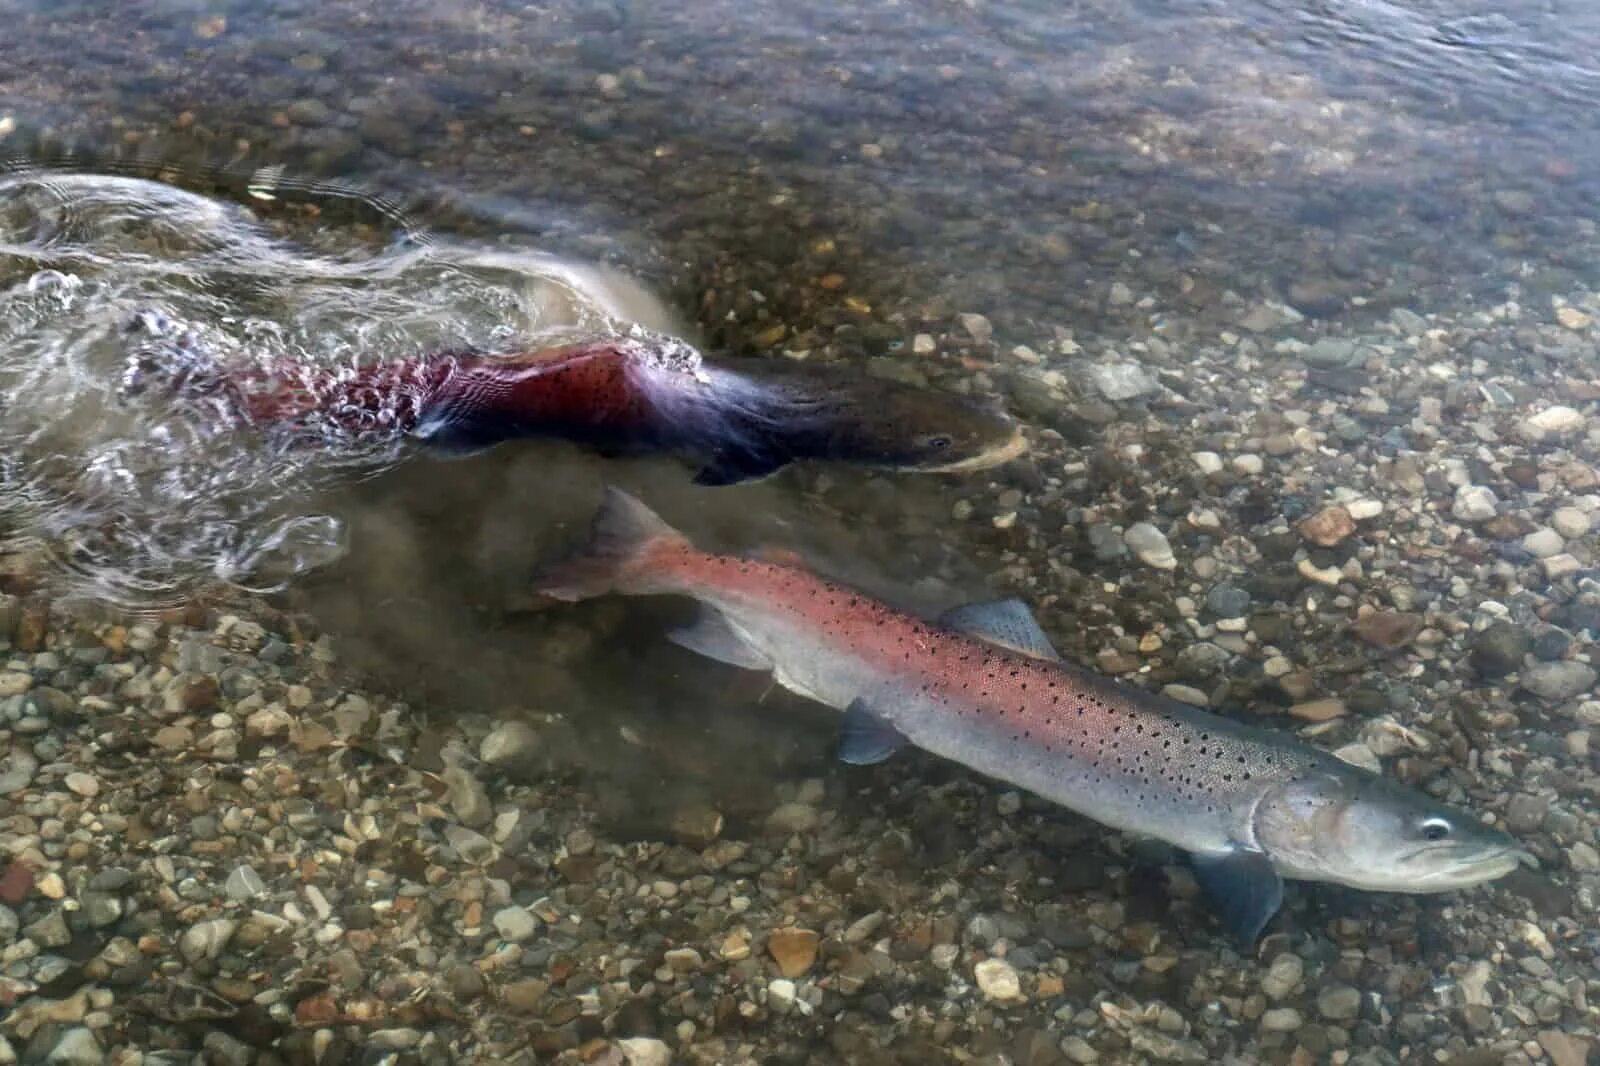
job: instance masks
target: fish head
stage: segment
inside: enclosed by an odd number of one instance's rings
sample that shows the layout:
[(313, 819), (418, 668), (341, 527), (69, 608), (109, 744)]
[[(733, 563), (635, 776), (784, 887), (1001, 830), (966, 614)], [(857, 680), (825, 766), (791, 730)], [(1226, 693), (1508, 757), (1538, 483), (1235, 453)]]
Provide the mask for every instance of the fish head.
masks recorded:
[(1533, 860), (1509, 835), (1478, 820), (1475, 816), (1381, 777), (1351, 768), (1330, 765), (1310, 768), (1267, 789), (1254, 810), (1253, 827), (1258, 844), (1286, 876), (1335, 883), (1370, 891), (1425, 893), (1449, 891), (1496, 879)]
[(1028, 446), (1020, 425), (1000, 408), (945, 392), (871, 379), (859, 385), (866, 393), (839, 413), (833, 444), (839, 458), (906, 471), (929, 472), (967, 472), (991, 468), (1024, 454)]

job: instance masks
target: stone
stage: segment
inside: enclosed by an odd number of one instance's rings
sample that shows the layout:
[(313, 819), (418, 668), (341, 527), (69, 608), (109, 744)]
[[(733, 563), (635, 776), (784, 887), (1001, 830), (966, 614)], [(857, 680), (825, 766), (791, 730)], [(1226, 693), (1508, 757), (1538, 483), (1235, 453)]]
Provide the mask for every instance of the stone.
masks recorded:
[(778, 978), (771, 981), (768, 986), (768, 1005), (780, 1013), (786, 1013), (793, 1008), (797, 991), (797, 987), (793, 981), (785, 978)]
[(255, 898), (265, 892), (265, 885), (259, 874), (247, 863), (233, 869), (225, 881), (224, 890), (230, 899), (241, 902)]
[(444, 770), (441, 777), (447, 789), (448, 799), (452, 810), (464, 825), (473, 828), (479, 828), (489, 823), (493, 817), (493, 806), (484, 786), (470, 771), (458, 766), (451, 766)]
[(1223, 462), (1218, 453), (1209, 451), (1198, 451), (1191, 454), (1191, 459), (1202, 474), (1207, 476), (1221, 472), (1223, 468)]
[(1115, 402), (1127, 401), (1160, 391), (1160, 384), (1136, 362), (1113, 362), (1092, 365), (1088, 369), (1086, 375), (1091, 383), (1108, 400)]
[(1333, 505), (1324, 508), (1300, 522), (1297, 528), (1302, 537), (1313, 544), (1324, 547), (1331, 547), (1340, 543), (1356, 531), (1356, 524), (1350, 512), (1344, 506)]
[(1251, 606), (1251, 595), (1245, 590), (1234, 585), (1222, 584), (1213, 587), (1208, 593), (1205, 600), (1206, 606), (1215, 616), (1222, 618), (1237, 618), (1246, 614)]
[(1352, 631), (1366, 643), (1387, 651), (1394, 651), (1405, 647), (1414, 641), (1423, 628), (1422, 616), (1410, 613), (1386, 610), (1378, 610), (1358, 618), (1352, 625)]
[(1352, 1021), (1359, 1015), (1361, 1005), (1361, 993), (1353, 987), (1342, 985), (1335, 985), (1322, 989), (1317, 998), (1317, 1007), (1321, 1016), (1332, 1021)]
[(767, 942), (767, 950), (777, 963), (781, 974), (787, 978), (795, 978), (809, 971), (816, 961), (820, 940), (819, 935), (812, 930), (799, 928), (783, 928), (770, 932)]
[(1128, 527), (1123, 536), (1124, 544), (1144, 564), (1156, 569), (1169, 570), (1176, 567), (1176, 560), (1166, 536), (1151, 523), (1141, 522)]
[(1362, 356), (1361, 349), (1355, 341), (1343, 338), (1326, 337), (1317, 339), (1300, 353), (1300, 358), (1311, 366), (1329, 369), (1349, 367), (1360, 361)]
[(92, 1031), (88, 1028), (79, 1026), (68, 1029), (59, 1037), (45, 1060), (51, 1066), (100, 1066), (105, 1060), (104, 1052)]
[(1267, 1032), (1292, 1032), (1301, 1028), (1303, 1023), (1302, 1017), (1299, 1011), (1293, 1008), (1284, 1007), (1269, 1009), (1263, 1013), (1260, 1020), (1261, 1029)]
[(480, 742), (479, 757), (483, 762), (496, 767), (512, 767), (526, 765), (541, 753), (542, 739), (539, 733), (523, 721), (511, 720), (499, 724)]
[(1556, 509), (1551, 515), (1550, 522), (1556, 533), (1569, 540), (1584, 536), (1590, 531), (1591, 525), (1590, 515), (1581, 510), (1570, 506)]
[(93, 775), (79, 771), (68, 773), (63, 780), (68, 789), (80, 796), (91, 798), (99, 794), (100, 786), (99, 782)]
[(1343, 716), (1346, 712), (1346, 705), (1342, 699), (1331, 697), (1293, 704), (1288, 711), (1292, 716), (1308, 722), (1324, 722)]
[(1469, 662), (1480, 675), (1487, 678), (1499, 678), (1521, 669), (1525, 656), (1532, 646), (1532, 637), (1525, 629), (1511, 622), (1502, 621), (1491, 624), (1472, 638)]
[(525, 908), (513, 906), (498, 910), (494, 915), (492, 921), (498, 935), (505, 940), (519, 943), (528, 940), (537, 932), (539, 920)]
[(1543, 433), (1555, 435), (1561, 435), (1582, 430), (1586, 424), (1586, 420), (1582, 413), (1569, 406), (1557, 405), (1541, 411), (1527, 419), (1528, 424)]
[(1591, 1040), (1555, 1030), (1544, 1030), (1537, 1034), (1538, 1043), (1550, 1057), (1553, 1066), (1586, 1066), (1590, 1058)]
[(1537, 662), (1521, 673), (1520, 684), (1523, 689), (1549, 701), (1556, 702), (1567, 700), (1591, 689), (1597, 679), (1596, 671), (1586, 664), (1570, 660), (1554, 662)]
[(1523, 536), (1522, 547), (1537, 559), (1547, 559), (1563, 551), (1565, 547), (1564, 538), (1552, 528), (1543, 527)]
[(632, 1037), (616, 1041), (617, 1047), (621, 1050), (626, 1066), (669, 1066), (673, 1059), (673, 1054), (669, 1046), (661, 1040), (651, 1037)]
[(771, 830), (788, 834), (808, 832), (816, 828), (820, 820), (818, 813), (815, 808), (808, 804), (791, 802), (779, 806), (767, 818), (766, 825)]
[(49, 949), (63, 947), (72, 942), (72, 934), (60, 909), (54, 908), (46, 914), (23, 927), (22, 934), (40, 947)]
[(183, 958), (191, 963), (204, 959), (216, 959), (231, 939), (238, 926), (238, 922), (231, 919), (214, 919), (197, 923), (186, 930), (179, 938), (178, 949)]
[(984, 998), (992, 1002), (1011, 1002), (1021, 999), (1021, 989), (1019, 977), (1014, 967), (1004, 959), (992, 958), (977, 963), (974, 969), (974, 975), (980, 991)]
[(1262, 993), (1269, 999), (1276, 1001), (1288, 998), (1299, 985), (1304, 973), (1304, 960), (1299, 956), (1291, 952), (1284, 952), (1275, 957), (1261, 980)]
[(1499, 500), (1493, 491), (1486, 487), (1473, 485), (1463, 485), (1457, 489), (1451, 513), (1457, 520), (1468, 523), (1478, 523), (1485, 522), (1495, 517)]

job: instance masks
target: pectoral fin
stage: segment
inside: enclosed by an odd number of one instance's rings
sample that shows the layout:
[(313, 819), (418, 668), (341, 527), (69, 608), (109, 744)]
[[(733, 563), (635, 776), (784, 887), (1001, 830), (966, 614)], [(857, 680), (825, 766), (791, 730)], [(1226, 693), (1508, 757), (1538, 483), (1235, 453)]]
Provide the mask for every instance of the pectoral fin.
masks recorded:
[(895, 726), (870, 710), (862, 699), (856, 699), (844, 710), (839, 743), (839, 757), (843, 762), (854, 765), (871, 765), (884, 761), (907, 743), (907, 739)]
[(669, 640), (686, 649), (727, 664), (751, 670), (771, 670), (774, 666), (768, 658), (739, 635), (720, 612), (708, 607), (702, 607), (699, 617), (694, 623), (670, 631), (667, 635)]
[(1283, 896), (1283, 880), (1263, 851), (1239, 848), (1216, 854), (1192, 854), (1191, 861), (1197, 880), (1205, 890), (1223, 923), (1246, 944), (1254, 944), (1269, 921), (1281, 907)]
[(1052, 661), (1059, 661), (1060, 657), (1026, 604), (1014, 597), (1000, 600), (970, 604), (951, 609), (939, 618), (940, 623), (986, 642), (1032, 657)]

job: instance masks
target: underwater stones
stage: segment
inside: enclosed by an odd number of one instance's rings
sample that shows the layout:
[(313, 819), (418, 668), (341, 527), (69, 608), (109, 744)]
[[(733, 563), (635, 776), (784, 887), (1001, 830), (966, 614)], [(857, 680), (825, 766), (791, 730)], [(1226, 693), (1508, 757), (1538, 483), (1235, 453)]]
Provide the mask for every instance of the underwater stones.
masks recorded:
[(799, 977), (808, 971), (816, 961), (820, 939), (818, 934), (812, 930), (800, 928), (782, 928), (770, 932), (766, 948), (778, 965), (783, 976), (787, 978)]
[(1520, 684), (1523, 689), (1549, 701), (1556, 702), (1570, 699), (1592, 688), (1597, 678), (1596, 671), (1586, 664), (1568, 660), (1553, 662), (1538, 662), (1524, 670), (1521, 675)]
[(1319, 546), (1330, 547), (1337, 545), (1355, 532), (1356, 526), (1350, 511), (1343, 506), (1333, 505), (1324, 508), (1300, 522), (1297, 529), (1306, 540)]
[(1494, 492), (1487, 487), (1474, 485), (1462, 485), (1457, 489), (1451, 511), (1452, 515), (1461, 522), (1478, 523), (1485, 522), (1495, 517), (1499, 501)]
[(1160, 384), (1139, 364), (1130, 362), (1094, 364), (1086, 370), (1086, 375), (1090, 383), (1110, 402), (1123, 402), (1160, 391)]
[(525, 722), (517, 720), (500, 722), (482, 741), (479, 748), (479, 758), (488, 765), (499, 767), (514, 767), (526, 765), (538, 755), (543, 743), (538, 732)]
[(1387, 610), (1378, 610), (1358, 617), (1351, 627), (1353, 632), (1364, 641), (1369, 644), (1387, 651), (1398, 650), (1410, 644), (1423, 629), (1423, 620), (1421, 616), (1411, 613)]
[(1012, 965), (1003, 959), (992, 958), (978, 962), (974, 968), (974, 977), (981, 993), (986, 1000), (1001, 1003), (1014, 1002), (1022, 998), (1019, 975)]
[(1177, 562), (1167, 538), (1157, 527), (1147, 522), (1140, 522), (1132, 525), (1123, 534), (1123, 542), (1140, 562), (1155, 569), (1168, 570), (1176, 568)]
[(1565, 544), (1563, 537), (1553, 529), (1546, 527), (1535, 530), (1522, 538), (1522, 547), (1537, 559), (1547, 559), (1563, 551)]
[(1502, 621), (1491, 624), (1472, 638), (1469, 660), (1474, 669), (1481, 675), (1488, 678), (1498, 678), (1519, 670), (1532, 644), (1532, 638), (1526, 629), (1511, 622)]

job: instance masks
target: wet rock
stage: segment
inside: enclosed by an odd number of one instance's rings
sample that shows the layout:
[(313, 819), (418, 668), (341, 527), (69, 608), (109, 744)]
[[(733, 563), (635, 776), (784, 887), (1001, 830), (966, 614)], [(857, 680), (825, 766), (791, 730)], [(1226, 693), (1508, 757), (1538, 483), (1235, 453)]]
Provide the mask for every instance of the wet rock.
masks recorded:
[(1261, 1028), (1267, 1032), (1294, 1032), (1302, 1027), (1303, 1021), (1300, 1012), (1293, 1008), (1272, 1008), (1263, 1013), (1260, 1020)]
[(627, 1066), (669, 1066), (673, 1059), (672, 1051), (666, 1043), (658, 1039), (650, 1037), (633, 1037), (616, 1041), (617, 1045), (621, 1051)]
[(820, 820), (818, 813), (815, 808), (808, 804), (792, 802), (778, 806), (768, 817), (766, 823), (769, 830), (788, 834), (808, 832), (816, 828)]
[(1292, 995), (1301, 982), (1304, 972), (1304, 961), (1295, 953), (1285, 952), (1275, 957), (1261, 980), (1262, 993), (1269, 999), (1276, 1001), (1285, 999)]
[(1009, 1002), (1021, 999), (1021, 989), (1019, 977), (1016, 970), (1003, 959), (987, 959), (975, 964), (974, 975), (979, 989), (985, 999), (995, 1002)]
[(767, 944), (768, 952), (776, 961), (783, 976), (787, 978), (799, 977), (809, 970), (816, 961), (820, 939), (817, 933), (808, 929), (792, 928), (782, 928), (769, 933)]
[(1423, 628), (1423, 619), (1418, 615), (1399, 611), (1379, 610), (1358, 618), (1351, 628), (1356, 635), (1369, 644), (1387, 651), (1399, 650), (1412, 643)]
[(1206, 608), (1219, 618), (1238, 618), (1246, 614), (1251, 606), (1251, 597), (1248, 591), (1236, 586), (1224, 584), (1215, 586), (1206, 595)]
[(1334, 1021), (1352, 1021), (1359, 1015), (1361, 1004), (1361, 993), (1353, 987), (1342, 985), (1337, 985), (1324, 988), (1317, 997), (1318, 1013), (1324, 1018)]
[(502, 939), (513, 942), (521, 942), (530, 939), (537, 931), (539, 923), (538, 919), (526, 909), (521, 907), (508, 907), (497, 911), (492, 920), (497, 933)]
[(1160, 391), (1160, 384), (1137, 363), (1126, 362), (1094, 364), (1086, 372), (1087, 379), (1108, 400), (1115, 402), (1126, 401)]
[(1468, 523), (1479, 523), (1486, 522), (1495, 517), (1499, 501), (1494, 492), (1485, 486), (1464, 485), (1458, 488), (1452, 506), (1452, 514), (1457, 520)]
[(1590, 1058), (1591, 1040), (1555, 1030), (1545, 1030), (1538, 1033), (1538, 1043), (1550, 1057), (1553, 1066), (1586, 1066)]
[(1562, 537), (1569, 540), (1584, 536), (1591, 530), (1591, 516), (1578, 508), (1564, 507), (1556, 510), (1552, 513), (1550, 521), (1554, 531)]
[(525, 766), (535, 760), (541, 751), (542, 739), (536, 730), (525, 722), (513, 720), (500, 723), (480, 742), (479, 757), (484, 763), (501, 768)]
[(244, 864), (231, 871), (225, 883), (224, 889), (229, 898), (241, 902), (255, 898), (265, 892), (265, 885), (260, 876), (250, 865)]
[(1344, 338), (1325, 337), (1317, 340), (1300, 353), (1300, 358), (1310, 366), (1328, 369), (1338, 369), (1352, 366), (1362, 359), (1362, 350), (1356, 341)]
[(1346, 706), (1343, 700), (1331, 697), (1294, 704), (1289, 712), (1292, 716), (1308, 722), (1323, 722), (1343, 716), (1346, 712)]
[(1508, 828), (1514, 833), (1523, 834), (1535, 832), (1542, 826), (1549, 809), (1549, 800), (1544, 797), (1518, 793), (1513, 796), (1507, 806), (1505, 815)]
[(1141, 521), (1129, 527), (1122, 536), (1127, 547), (1143, 564), (1156, 569), (1169, 570), (1175, 568), (1176, 560), (1166, 536), (1152, 524)]
[(1531, 646), (1532, 638), (1525, 629), (1512, 623), (1503, 621), (1491, 624), (1473, 638), (1470, 655), (1471, 666), (1481, 675), (1488, 678), (1498, 678), (1521, 669), (1524, 658)]
[(51, 1066), (100, 1066), (105, 1060), (103, 1049), (91, 1030), (81, 1026), (67, 1029), (58, 1039), (45, 1060)]
[(71, 943), (72, 934), (61, 911), (56, 908), (22, 928), (22, 934), (42, 948), (58, 948)]
[(1522, 688), (1544, 699), (1555, 702), (1570, 699), (1592, 688), (1597, 678), (1596, 671), (1586, 664), (1573, 661), (1539, 662), (1527, 668), (1521, 675), (1520, 683)]
[(238, 927), (238, 922), (231, 919), (214, 919), (200, 922), (192, 926), (181, 935), (178, 944), (179, 953), (188, 961), (193, 962), (203, 959), (215, 959), (224, 949)]
[(989, 319), (981, 314), (968, 312), (958, 314), (956, 318), (957, 324), (966, 336), (978, 344), (988, 344), (993, 338), (993, 327)]
[(1297, 528), (1302, 537), (1313, 544), (1324, 547), (1332, 547), (1342, 542), (1356, 531), (1356, 524), (1350, 512), (1344, 506), (1333, 505), (1324, 508), (1301, 522)]
[(1529, 554), (1538, 559), (1547, 559), (1562, 552), (1565, 547), (1564, 539), (1552, 528), (1541, 528), (1523, 537), (1522, 546)]
[(1571, 407), (1560, 405), (1556, 405), (1539, 412), (1527, 420), (1528, 425), (1543, 433), (1554, 435), (1562, 435), (1580, 431), (1586, 426), (1586, 420), (1582, 413)]
[(493, 819), (493, 805), (482, 782), (464, 768), (457, 766), (447, 767), (441, 776), (446, 786), (451, 809), (464, 825), (473, 828), (479, 828), (488, 824)]
[(1226, 650), (1211, 642), (1199, 642), (1186, 646), (1176, 657), (1175, 666), (1181, 678), (1190, 682), (1203, 682), (1217, 677), (1225, 671), (1232, 657)]

